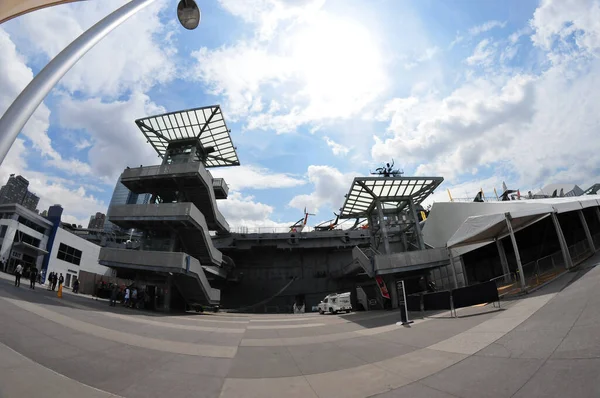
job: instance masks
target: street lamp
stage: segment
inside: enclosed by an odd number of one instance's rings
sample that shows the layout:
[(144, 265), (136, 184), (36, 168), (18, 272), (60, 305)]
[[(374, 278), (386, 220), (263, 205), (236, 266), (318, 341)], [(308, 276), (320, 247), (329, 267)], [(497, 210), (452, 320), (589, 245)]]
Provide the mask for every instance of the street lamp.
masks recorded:
[[(109, 33), (126, 20), (156, 0), (132, 0), (97, 23), (72, 42), (43, 68), (13, 102), (0, 119), (0, 165), (3, 162), (12, 145), (20, 132), (33, 113), (51, 90), (73, 65), (96, 44)], [(177, 10), (178, 19), (184, 28), (192, 30), (197, 27), (200, 21), (200, 11), (194, 0), (181, 0), (178, 5)]]
[(178, 5), (177, 10), (177, 14), (179, 21), (183, 27), (189, 30), (195, 29), (199, 24), (201, 17), (200, 9), (197, 5), (194, 0), (181, 0)]

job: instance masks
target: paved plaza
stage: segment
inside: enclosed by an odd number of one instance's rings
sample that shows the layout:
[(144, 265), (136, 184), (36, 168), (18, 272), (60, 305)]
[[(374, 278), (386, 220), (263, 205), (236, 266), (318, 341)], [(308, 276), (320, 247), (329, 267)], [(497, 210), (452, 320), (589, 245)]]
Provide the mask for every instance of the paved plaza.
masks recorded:
[(410, 328), (396, 325), (400, 315), (394, 312), (370, 312), (338, 316), (309, 314), (295, 315), (194, 314), (167, 316), (108, 306), (106, 302), (67, 294), (61, 299), (41, 287), (31, 292), (24, 282), (18, 289), (6, 278), (0, 279), (0, 397), (237, 397), (415, 397), (600, 397), (600, 267), (592, 267), (600, 258), (592, 258), (580, 271), (569, 273), (525, 298), (503, 302), (500, 310), (489, 305), (461, 310), (457, 319), (441, 314), (416, 320)]

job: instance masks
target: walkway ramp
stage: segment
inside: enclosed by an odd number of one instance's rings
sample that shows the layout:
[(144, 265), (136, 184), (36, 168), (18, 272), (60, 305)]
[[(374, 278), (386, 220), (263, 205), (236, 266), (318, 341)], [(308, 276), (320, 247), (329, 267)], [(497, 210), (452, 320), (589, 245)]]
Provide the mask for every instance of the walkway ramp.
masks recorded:
[[(163, 203), (161, 204), (144, 204), (112, 206), (109, 210), (107, 215), (111, 222), (125, 229), (133, 228), (142, 230), (163, 231), (167, 232), (177, 229), (180, 245), (179, 249), (198, 259), (202, 264), (209, 265), (221, 266), (223, 261), (223, 254), (214, 247), (207, 223), (204, 216), (193, 203)], [(143, 251), (169, 251), (169, 247), (160, 247), (160, 241), (149, 246), (142, 246)]]
[(119, 270), (119, 269), (149, 271), (165, 274), (172, 274), (176, 284), (187, 303), (191, 305), (197, 304), (204, 305), (217, 305), (220, 300), (220, 291), (211, 287), (203, 267), (197, 259), (185, 253), (175, 252), (142, 251), (104, 247), (100, 249), (99, 260), (100, 264)]
[[(219, 210), (216, 202), (217, 198), (216, 190), (220, 198), (228, 189), (223, 179), (214, 179), (208, 170), (199, 162), (161, 165), (126, 169), (121, 176), (121, 183), (133, 192), (139, 194), (151, 192), (156, 194), (166, 203), (175, 201), (180, 202), (192, 202), (204, 216), (209, 229), (220, 232), (229, 232), (229, 225)], [(183, 200), (177, 197), (178, 194), (184, 195)]]

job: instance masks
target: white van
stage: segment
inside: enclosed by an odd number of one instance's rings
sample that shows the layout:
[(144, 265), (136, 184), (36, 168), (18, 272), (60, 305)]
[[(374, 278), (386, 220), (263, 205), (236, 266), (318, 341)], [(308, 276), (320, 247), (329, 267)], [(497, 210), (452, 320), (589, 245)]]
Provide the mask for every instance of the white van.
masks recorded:
[(348, 313), (352, 311), (351, 299), (350, 298), (351, 292), (346, 292), (348, 293), (332, 294), (328, 295), (321, 301), (318, 307), (318, 310), (321, 315), (327, 312), (331, 312), (332, 314), (336, 314), (344, 311)]

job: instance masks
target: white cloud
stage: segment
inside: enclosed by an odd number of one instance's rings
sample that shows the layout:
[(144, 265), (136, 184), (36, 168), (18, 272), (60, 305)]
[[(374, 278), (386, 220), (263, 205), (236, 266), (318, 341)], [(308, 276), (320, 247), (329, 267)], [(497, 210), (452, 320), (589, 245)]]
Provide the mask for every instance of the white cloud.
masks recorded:
[(41, 211), (54, 204), (61, 204), (64, 209), (64, 220), (76, 220), (68, 222), (79, 224), (83, 220), (89, 219), (89, 215), (93, 214), (98, 211), (105, 211), (106, 204), (88, 192), (84, 186), (78, 182), (55, 177), (29, 168), (26, 160), (27, 150), (22, 139), (17, 139), (11, 148), (0, 169), (0, 185), (5, 184), (10, 174), (23, 175), (29, 182), (29, 190), (41, 197), (37, 208)]
[(534, 100), (533, 77), (517, 75), (493, 80), (478, 79), (461, 87), (446, 97), (430, 96), (418, 100), (409, 98), (393, 100), (388, 106), (387, 117), (394, 123), (389, 126), (394, 136), (385, 140), (376, 137), (372, 152), (373, 158), (399, 157), (409, 164), (417, 164), (416, 173), (420, 175), (438, 173), (451, 180), (464, 173), (476, 174), (478, 166), (487, 164), (503, 156), (519, 128), (530, 123), (534, 111), (533, 106)]
[[(257, 24), (257, 36), (213, 50), (203, 48), (191, 54), (198, 61), (193, 75), (208, 85), (212, 93), (225, 96), (227, 103), (228, 114), (235, 118), (247, 117), (247, 128), (252, 129), (273, 129), (279, 132), (290, 132), (302, 124), (348, 118), (358, 113), (385, 91), (388, 80), (383, 53), (379, 47), (378, 38), (361, 22), (319, 9), (322, 2), (304, 2), (291, 4), (273, 0), (269, 1), (257, 1), (246, 5), (242, 2), (223, 1), (227, 9)], [(264, 113), (252, 111), (261, 97), (264, 101), (276, 96), (277, 104)], [(264, 29), (270, 32), (277, 27), (277, 34), (265, 34)], [(285, 26), (272, 22), (286, 20)], [(248, 10), (253, 7), (258, 7), (256, 12)], [(355, 51), (360, 48), (360, 57)]]
[(593, 0), (572, 0), (568, 1), (544, 0), (536, 10), (530, 24), (535, 31), (532, 37), (533, 43), (545, 50), (568, 51), (577, 48), (587, 52), (597, 53), (600, 46), (600, 2)]
[(287, 222), (279, 222), (271, 220), (274, 209), (273, 207), (263, 203), (255, 202), (253, 196), (246, 196), (238, 192), (230, 192), (229, 196), (227, 200), (218, 202), (219, 208), (230, 225), (232, 231), (240, 231), (244, 228), (248, 228), (250, 232), (256, 232), (258, 228), (264, 228), (264, 232), (273, 230), (278, 231), (287, 227), (293, 223)]
[(284, 2), (276, 0), (219, 0), (222, 7), (232, 14), (242, 19), (247, 22), (257, 25), (256, 37), (260, 40), (268, 40), (274, 35), (279, 25), (286, 21), (293, 21), (308, 18), (319, 10), (325, 2), (325, 0), (302, 0), (291, 2)]
[[(0, 115), (5, 111), (19, 94), (33, 78), (33, 72), (26, 64), (26, 59), (17, 50), (9, 35), (0, 27)], [(33, 147), (40, 152), (45, 164), (69, 173), (79, 175), (88, 174), (90, 170), (86, 164), (76, 159), (66, 159), (57, 151), (53, 147), (47, 132), (50, 122), (50, 110), (43, 102), (33, 114), (22, 130), (23, 135), (30, 140)]]
[(134, 120), (147, 115), (164, 112), (163, 108), (153, 103), (147, 95), (135, 92), (125, 101), (104, 102), (97, 98), (82, 100), (76, 100), (69, 96), (62, 96), (59, 107), (59, 123), (62, 129), (73, 130), (74, 134), (85, 134), (80, 140), (88, 140), (93, 144), (88, 152), (89, 166), (96, 177), (110, 184), (114, 184), (120, 174), (126, 166), (148, 165), (160, 163), (160, 159), (135, 124)]
[(334, 141), (328, 137), (324, 137), (324, 139), (329, 147), (331, 148), (333, 154), (337, 156), (340, 156), (347, 155), (350, 150), (350, 148)]
[(491, 44), (489, 39), (484, 39), (479, 42), (475, 48), (473, 54), (466, 59), (467, 64), (472, 66), (475, 65), (490, 66), (493, 61), (492, 57), (494, 56), (495, 50)]
[[(435, 94), (415, 95), (390, 101), (380, 117), (389, 121), (391, 137), (376, 137), (372, 152), (373, 157), (399, 155), (413, 166), (417, 175), (431, 174), (445, 176), (448, 186), (460, 185), (454, 196), (463, 196), (461, 184), (467, 184), (469, 195), (476, 193), (477, 176), (493, 174), (494, 185), (498, 187), (503, 179), (523, 192), (551, 182), (574, 182), (586, 187), (600, 178), (600, 143), (596, 138), (600, 121), (598, 107), (600, 96), (595, 89), (600, 83), (600, 59), (594, 56), (595, 50), (594, 38), (600, 33), (599, 25), (583, 17), (577, 20), (564, 2), (543, 2), (532, 20), (534, 44), (555, 62), (535, 74), (523, 74), (520, 69), (490, 65), (483, 77), (474, 75), (448, 95)], [(573, 2), (572, 6), (580, 16), (586, 14), (595, 15), (598, 3)], [(578, 26), (577, 35), (569, 37), (569, 22)], [(486, 43), (482, 46), (484, 53), (487, 47)], [(446, 196), (445, 191), (436, 195)], [(475, 180), (474, 184), (464, 180)], [(564, 5), (566, 14), (561, 13)]]
[[(157, 83), (167, 82), (175, 78), (176, 50), (171, 41), (174, 29), (174, 23), (162, 24), (158, 16), (163, 9), (173, 12), (174, 4), (166, 0), (160, 0), (140, 11), (108, 35), (86, 54), (60, 81), (60, 85), (72, 93), (81, 92), (87, 95), (103, 95), (114, 97), (133, 89), (144, 90)], [(124, 4), (119, 0), (107, 0), (76, 3), (58, 7), (52, 7), (27, 14), (10, 23), (11, 32), (24, 43), (24, 51), (38, 56), (44, 54), (46, 63), (78, 36), (105, 16)]]
[(265, 168), (252, 165), (243, 165), (238, 167), (216, 168), (211, 170), (211, 174), (216, 178), (224, 178), (231, 190), (238, 191), (249, 188), (257, 189), (288, 188), (306, 184), (306, 181), (284, 173), (275, 173)]
[(310, 165), (307, 172), (310, 183), (314, 185), (314, 191), (309, 194), (298, 195), (291, 199), (289, 206), (298, 209), (302, 209), (307, 208), (307, 212), (318, 213), (320, 207), (328, 205), (332, 207), (336, 213), (343, 204), (344, 200), (344, 195), (349, 191), (352, 180), (358, 173), (343, 173), (335, 168), (328, 166)]
[(433, 47), (427, 48), (421, 55), (410, 61), (406, 63), (405, 63), (404, 67), (409, 70), (414, 68), (420, 64), (424, 62), (428, 61), (432, 59), (438, 54), (440, 50), (439, 47), (435, 46)]
[(480, 25), (472, 27), (469, 30), (469, 34), (473, 36), (475, 36), (489, 31), (495, 28), (503, 28), (506, 26), (506, 22), (503, 22), (495, 20), (490, 20)]

